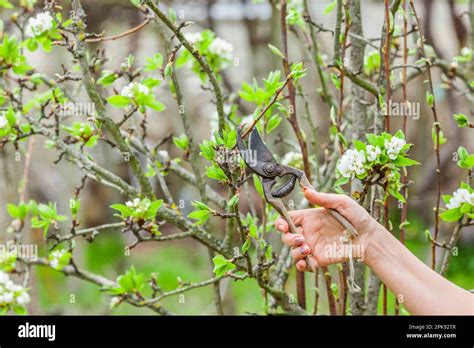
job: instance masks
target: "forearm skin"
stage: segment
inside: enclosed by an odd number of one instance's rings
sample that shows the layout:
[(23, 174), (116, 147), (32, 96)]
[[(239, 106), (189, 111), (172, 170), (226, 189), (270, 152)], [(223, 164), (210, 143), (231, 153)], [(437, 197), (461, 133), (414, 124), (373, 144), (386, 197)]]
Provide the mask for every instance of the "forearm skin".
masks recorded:
[(370, 244), (367, 248), (367, 253), (364, 261), (377, 275), (381, 280), (394, 294), (411, 314), (418, 315), (474, 315), (474, 295), (452, 283), (434, 271), (422, 262), (382, 226), (378, 225), (371, 233)]

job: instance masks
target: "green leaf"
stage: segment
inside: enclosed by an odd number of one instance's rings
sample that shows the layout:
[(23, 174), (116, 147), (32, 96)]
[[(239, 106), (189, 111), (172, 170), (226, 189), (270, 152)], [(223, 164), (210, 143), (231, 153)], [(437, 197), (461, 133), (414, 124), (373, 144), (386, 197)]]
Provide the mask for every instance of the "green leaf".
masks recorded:
[(276, 47), (274, 45), (268, 44), (268, 46), (272, 52), (274, 54), (278, 56), (283, 59), (285, 58), (282, 52)]
[(430, 232), (429, 230), (425, 230), (425, 233), (424, 231), (426, 239), (430, 242), (432, 241), (432, 237)]
[(196, 219), (200, 219), (207, 218), (210, 216), (210, 212), (206, 210), (197, 210), (195, 211), (194, 211), (189, 214), (188, 215), (189, 218)]
[(463, 214), (469, 213), (471, 209), (471, 205), (468, 203), (466, 202), (462, 204), (460, 208), (460, 212)]
[(334, 186), (340, 186), (344, 185), (349, 182), (349, 178), (345, 177), (343, 177), (339, 178), (335, 183)]
[(467, 169), (471, 169), (474, 165), (474, 154), (469, 154), (467, 150), (464, 147), (460, 146), (457, 151), (459, 160), (458, 159), (457, 165), (462, 168)]
[(239, 200), (239, 195), (237, 194), (233, 196), (227, 203), (227, 207), (228, 209), (232, 209), (237, 204)]
[(26, 44), (26, 46), (29, 51), (33, 52), (37, 50), (38, 46), (37, 41), (32, 38), (25, 40)]
[(391, 187), (388, 188), (388, 193), (392, 195), (394, 197), (401, 202), (405, 203), (406, 201), (404, 197), (402, 196), (400, 192), (395, 189)]
[(246, 239), (243, 245), (242, 246), (242, 253), (245, 254), (247, 253), (249, 249), (251, 244), (250, 239)]
[(271, 245), (269, 243), (266, 247), (265, 256), (267, 260), (271, 260), (273, 255), (273, 250)]
[(145, 66), (144, 71), (152, 71), (163, 68), (162, 67), (163, 61), (163, 56), (160, 54), (156, 54), (152, 57), (147, 57), (146, 60), (147, 62)]
[(276, 115), (271, 116), (266, 125), (266, 127), (267, 133), (271, 133), (272, 131), (278, 127), (282, 120), (282, 118), (278, 115), (274, 114)]
[[(28, 312), (25, 307), (24, 307), (20, 305), (14, 305), (12, 308), (13, 312), (18, 315), (27, 315), (28, 313)], [(0, 6), (1, 4), (1, 0), (0, 1)]]
[(262, 184), (259, 178), (256, 174), (253, 174), (253, 182), (256, 190), (262, 198), (264, 197), (263, 188)]
[(131, 98), (119, 95), (116, 95), (109, 97), (107, 100), (111, 105), (117, 108), (124, 108), (129, 105), (132, 101), (132, 99)]
[(224, 276), (227, 272), (231, 271), (236, 268), (236, 265), (235, 265), (221, 255), (217, 255), (212, 259), (215, 267), (214, 267), (213, 271), (217, 277), (219, 277)]
[(459, 158), (459, 160), (463, 161), (464, 160), (467, 158), (469, 154), (467, 150), (462, 146), (460, 146), (457, 151)]
[(122, 275), (118, 277), (117, 281), (120, 286), (125, 290), (125, 292), (129, 293), (133, 292), (134, 288), (134, 286), (133, 281), (129, 275)]
[[(436, 126), (433, 126), (432, 129), (432, 138), (434, 145), (435, 149), (436, 147), (438, 138), (436, 130)], [(439, 133), (439, 145), (445, 144), (447, 140), (442, 130), (440, 130)]]
[(114, 204), (109, 207), (120, 212), (122, 216), (126, 217), (130, 215), (132, 213), (132, 209), (128, 208), (126, 205), (120, 204)]
[(2, 7), (6, 9), (12, 9), (14, 8), (13, 4), (12, 4), (7, 0), (0, 0), (0, 7)]
[(91, 148), (95, 146), (96, 146), (97, 143), (99, 138), (99, 135), (92, 135), (85, 144), (86, 147)]
[(426, 98), (427, 104), (431, 107), (433, 107), (434, 103), (434, 98), (433, 94), (431, 94), (428, 90), (426, 93)]
[(201, 151), (200, 154), (201, 155), (209, 161), (213, 161), (214, 159), (215, 152), (214, 148), (214, 144), (212, 141), (208, 140), (204, 140), (202, 144), (199, 145)]
[(466, 115), (459, 113), (461, 114), (454, 114), (453, 117), (457, 124), (460, 128), (467, 127), (469, 123), (469, 121)]
[(16, 205), (9, 203), (7, 205), (7, 210), (10, 216), (15, 219), (20, 218), (20, 213), (19, 209)]
[(5, 118), (6, 118), (10, 126), (15, 126), (17, 122), (17, 119), (16, 114), (13, 109), (13, 108), (10, 107), (5, 114)]
[(356, 140), (354, 140), (354, 142), (353, 142), (355, 147), (357, 151), (365, 151), (366, 147), (366, 144), (360, 141)]
[(163, 200), (159, 199), (161, 200), (157, 200), (151, 203), (150, 207), (148, 208), (147, 215), (147, 219), (155, 220), (154, 219), (158, 211), (161, 207), (163, 203)]
[(339, 89), (341, 88), (341, 84), (340, 80), (338, 76), (334, 74), (331, 74), (331, 80), (336, 88)]
[(462, 218), (463, 214), (462, 212), (461, 214), (460, 208), (455, 208), (457, 209), (451, 209), (447, 210), (440, 214), (440, 216), (444, 221), (451, 222), (457, 221)]
[(402, 156), (398, 155), (396, 159), (392, 162), (396, 165), (399, 166), (408, 166), (417, 165), (421, 163), (407, 157)]
[(179, 148), (184, 151), (187, 151), (189, 146), (189, 141), (188, 137), (184, 134), (183, 134), (178, 137), (174, 137), (173, 139), (173, 143)]
[(341, 145), (342, 143), (344, 147), (347, 147), (347, 141), (345, 137), (342, 133), (337, 133), (337, 137), (341, 143)]
[(465, 160), (464, 163), (469, 170), (471, 168), (474, 167), (474, 154), (470, 154)]
[(394, 136), (399, 138), (400, 139), (405, 139), (405, 135), (402, 130), (398, 130), (394, 135)]
[(152, 89), (160, 85), (161, 84), (161, 80), (155, 78), (149, 77), (148, 78), (144, 78), (141, 82), (142, 84), (151, 89)]
[(153, 97), (154, 98), (149, 98), (145, 103), (146, 106), (156, 111), (161, 111), (165, 109), (165, 105), (158, 101)]
[(102, 73), (101, 77), (97, 80), (97, 83), (104, 86), (105, 87), (110, 86), (117, 79), (118, 75), (112, 71), (108, 70), (103, 70)]
[(252, 238), (257, 239), (259, 238), (258, 234), (258, 230), (257, 227), (253, 221), (252, 220), (252, 224), (250, 224), (249, 229), (249, 234)]
[(294, 81), (297, 81), (303, 77), (306, 76), (306, 69), (303, 68), (303, 64), (301, 61), (300, 63), (294, 64), (291, 65), (291, 76), (293, 77)]
[(446, 204), (448, 204), (450, 200), (452, 197), (452, 195), (442, 195), (443, 202)]
[(326, 15), (333, 11), (333, 10), (335, 7), (337, 3), (337, 1), (335, 0), (334, 1), (328, 4), (324, 7), (323, 14)]
[(225, 181), (228, 179), (226, 175), (222, 169), (216, 164), (214, 163), (213, 165), (207, 168), (206, 173), (206, 174), (209, 178), (214, 179), (220, 181)]
[(237, 134), (236, 129), (232, 129), (231, 131), (227, 132), (225, 132), (224, 137), (224, 143), (227, 148), (232, 149), (236, 144)]
[(369, 144), (376, 147), (377, 146), (378, 146), (377, 140), (377, 136), (373, 134), (369, 134), (371, 133), (367, 134), (366, 133), (366, 138)]
[(404, 222), (400, 223), (399, 228), (400, 229), (402, 229), (410, 225), (410, 222), (406, 220)]
[(70, 201), (69, 205), (71, 213), (74, 216), (78, 214), (80, 209), (81, 203), (79, 199), (71, 198)]

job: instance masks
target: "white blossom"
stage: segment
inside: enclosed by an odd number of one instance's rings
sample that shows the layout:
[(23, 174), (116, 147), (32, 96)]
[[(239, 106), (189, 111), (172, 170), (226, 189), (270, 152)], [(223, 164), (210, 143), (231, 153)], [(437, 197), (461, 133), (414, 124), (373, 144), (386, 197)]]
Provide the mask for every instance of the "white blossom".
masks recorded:
[(302, 162), (303, 158), (301, 153), (299, 152), (295, 152), (289, 151), (291, 152), (287, 152), (283, 158), (282, 157), (281, 162), (283, 165), (290, 166), (295, 166), (295, 164), (298, 164)]
[(30, 302), (30, 297), (27, 292), (27, 291), (23, 286), (16, 284), (12, 281), (10, 279), (8, 274), (4, 272), (0, 271), (0, 288), (0, 306), (13, 306), (16, 304), (20, 305), (24, 305)]
[(10, 279), (5, 285), (5, 289), (12, 292), (17, 292), (22, 290), (22, 286), (14, 284)]
[(50, 254), (49, 259), (50, 266), (55, 269), (59, 270), (62, 268), (60, 262), (63, 257), (67, 252), (66, 250), (55, 250)]
[(25, 31), (26, 36), (30, 37), (34, 37), (39, 36), (48, 31), (52, 29), (54, 24), (54, 18), (50, 14), (46, 12), (42, 12), (35, 17), (30, 18), (26, 26)]
[(116, 296), (114, 297), (112, 297), (109, 304), (109, 308), (112, 309), (116, 307), (120, 304), (121, 300), (121, 298)]
[(468, 202), (469, 204), (474, 206), (474, 192), (470, 194), (467, 200), (467, 204)]
[(0, 284), (6, 284), (9, 280), (9, 275), (7, 273), (0, 271)]
[(468, 47), (463, 47), (461, 50), (461, 55), (466, 56), (470, 55), (471, 53), (471, 49)]
[(289, 2), (288, 0), (287, 11), (287, 15), (286, 20), (294, 24), (294, 21), (301, 18), (301, 15), (304, 11), (304, 4), (302, 0), (290, 0)]
[(381, 149), (379, 147), (371, 146), (373, 145), (368, 145), (366, 148), (367, 160), (371, 162), (375, 161), (381, 153)]
[(288, 2), (288, 12), (292, 10), (301, 13), (304, 11), (304, 4), (302, 0), (292, 0)]
[(461, 188), (452, 193), (454, 194), (453, 195), (446, 206), (449, 209), (453, 209), (458, 208), (464, 203), (468, 203), (472, 205), (474, 205), (474, 193), (471, 193), (466, 189)]
[(159, 150), (158, 153), (158, 157), (160, 157), (161, 158), (163, 162), (168, 162), (170, 160), (170, 156), (168, 152), (169, 151), (163, 150)]
[(21, 305), (25, 305), (29, 303), (31, 299), (30, 298), (29, 294), (25, 291), (23, 291), (17, 298), (17, 303)]
[(218, 37), (216, 37), (212, 42), (209, 47), (209, 51), (212, 53), (217, 55), (224, 59), (228, 60), (232, 60), (233, 45), (230, 43)]
[(349, 178), (353, 177), (356, 175), (362, 175), (365, 171), (364, 165), (365, 161), (365, 155), (364, 151), (351, 150), (347, 150), (341, 158), (337, 166), (337, 169), (342, 176)]
[(142, 84), (134, 82), (131, 82), (122, 89), (121, 94), (123, 96), (127, 97), (132, 98), (138, 94), (149, 94), (151, 93), (150, 89), (146, 86)]
[(12, 303), (14, 299), (14, 293), (10, 292), (6, 292), (4, 293), (3, 294), (3, 302), (9, 304), (7, 303)]
[(126, 202), (126, 206), (140, 213), (142, 213), (146, 212), (149, 208), (151, 204), (149, 201), (150, 200), (143, 199), (145, 200), (141, 200), (138, 198), (136, 198), (132, 201), (130, 201)]
[(8, 120), (3, 116), (0, 116), (0, 129), (1, 129), (5, 128), (8, 124)]
[(197, 43), (202, 41), (203, 39), (202, 33), (200, 32), (197, 32), (193, 33), (187, 33), (186, 32), (185, 37), (189, 43), (193, 44), (193, 45)]
[(55, 269), (58, 269), (59, 267), (59, 260), (57, 259), (52, 259), (50, 262), (51, 267)]
[(384, 145), (387, 152), (388, 157), (392, 160), (395, 160), (398, 155), (402, 149), (406, 144), (405, 140), (394, 136), (390, 141), (386, 140), (385, 139)]

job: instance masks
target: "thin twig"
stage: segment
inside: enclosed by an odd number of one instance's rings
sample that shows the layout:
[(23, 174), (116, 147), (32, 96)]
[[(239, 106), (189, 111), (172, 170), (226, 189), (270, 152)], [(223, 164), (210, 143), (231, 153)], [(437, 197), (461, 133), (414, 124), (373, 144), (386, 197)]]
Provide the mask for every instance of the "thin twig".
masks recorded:
[[(431, 108), (433, 117), (436, 136), (435, 147), (435, 154), (437, 166), (436, 171), (437, 180), (436, 187), (436, 201), (434, 209), (435, 219), (434, 236), (434, 240), (438, 240), (439, 228), (439, 216), (441, 193), (441, 170), (440, 147), (440, 137), (441, 129), (437, 114), (436, 103), (434, 92), (433, 80), (432, 77), (430, 64), (427, 64), (427, 71), (429, 92), (432, 96), (432, 103)], [(421, 23), (414, 4), (414, 0), (410, 0), (410, 6), (417, 23), (420, 39), (420, 45), (419, 46), (421, 54), (426, 57), (424, 42), (425, 39), (423, 35)], [(436, 245), (432, 243), (432, 255), (431, 266), (434, 271), (436, 267)]]
[(218, 123), (219, 133), (222, 133), (225, 127), (225, 116), (223, 95), (218, 80), (206, 60), (198, 51), (185, 37), (181, 32), (173, 23), (159, 8), (154, 2), (153, 0), (144, 0), (145, 3), (160, 19), (173, 33), (185, 48), (191, 53), (208, 77), (213, 89), (216, 99), (216, 104), (218, 116)]
[(137, 26), (126, 31), (120, 34), (108, 37), (89, 38), (85, 40), (85, 42), (90, 43), (102, 42), (107, 41), (112, 41), (125, 37), (134, 33), (140, 30), (145, 27), (151, 22), (151, 18), (147, 18), (146, 20)]

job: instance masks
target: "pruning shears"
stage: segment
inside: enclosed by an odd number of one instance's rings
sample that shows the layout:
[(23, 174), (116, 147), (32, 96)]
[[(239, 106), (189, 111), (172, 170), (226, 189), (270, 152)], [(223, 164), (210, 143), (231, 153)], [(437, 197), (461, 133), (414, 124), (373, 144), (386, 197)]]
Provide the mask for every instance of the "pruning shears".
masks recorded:
[[(302, 188), (313, 188), (304, 172), (298, 169), (280, 164), (276, 160), (261, 138), (255, 127), (250, 133), (248, 143), (248, 148), (245, 144), (241, 133), (242, 127), (237, 128), (237, 144), (241, 157), (250, 169), (261, 178), (265, 198), (268, 203), (273, 206), (276, 210), (288, 223), (290, 232), (294, 234), (298, 233), (296, 227), (290, 217), (282, 199), (291, 193), (297, 181)], [(329, 213), (344, 227), (351, 237), (357, 237), (358, 233), (348, 220), (335, 210), (328, 209)], [(273, 187), (275, 186), (277, 177), (281, 178), (289, 176), (287, 181), (279, 187), (272, 191)], [(311, 271), (315, 272), (315, 267), (311, 258), (307, 257), (305, 259), (307, 265)]]

